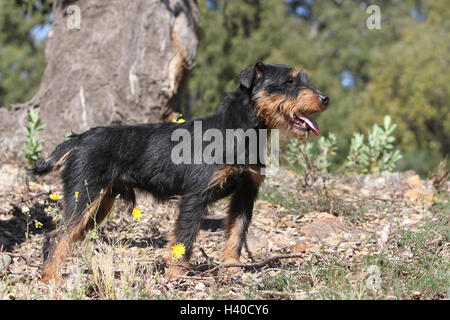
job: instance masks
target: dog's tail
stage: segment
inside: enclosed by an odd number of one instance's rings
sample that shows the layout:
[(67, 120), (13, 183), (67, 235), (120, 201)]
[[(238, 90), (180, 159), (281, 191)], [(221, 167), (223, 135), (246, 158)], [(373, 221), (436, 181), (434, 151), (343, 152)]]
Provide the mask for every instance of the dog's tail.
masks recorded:
[(65, 161), (70, 154), (74, 146), (78, 145), (79, 141), (79, 135), (71, 134), (67, 140), (58, 145), (48, 158), (44, 159), (38, 159), (30, 170), (33, 175), (44, 175), (50, 173), (50, 172), (59, 170), (63, 165)]

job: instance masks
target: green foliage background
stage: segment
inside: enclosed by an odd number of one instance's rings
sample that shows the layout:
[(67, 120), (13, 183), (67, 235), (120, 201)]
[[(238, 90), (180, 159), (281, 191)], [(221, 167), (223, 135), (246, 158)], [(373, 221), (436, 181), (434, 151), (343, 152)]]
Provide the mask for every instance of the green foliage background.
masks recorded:
[(51, 1), (45, 0), (38, 1), (24, 0), (2, 0), (0, 3), (0, 107), (10, 108), (11, 104), (26, 102), (35, 94), (39, 87), (41, 77), (45, 68), (44, 49), (45, 45), (45, 41), (37, 41), (33, 33), (50, 22)]
[[(195, 68), (192, 72), (185, 92), (184, 107), (186, 115), (200, 116), (213, 112), (224, 95), (237, 87), (236, 73), (258, 60), (270, 63), (284, 63), (303, 68), (309, 72), (314, 85), (331, 96), (331, 104), (328, 110), (317, 117), (323, 135), (333, 132), (338, 136), (339, 150), (347, 150), (353, 132), (358, 131), (366, 134), (376, 122), (381, 123), (388, 113), (398, 125), (395, 135), (406, 155), (399, 163), (400, 169), (412, 168), (424, 173), (434, 167), (443, 155), (450, 153), (449, 70), (448, 63), (450, 36), (449, 30), (450, 6), (447, 0), (425, 1), (370, 1), (381, 8), (381, 29), (369, 30), (366, 25), (368, 16), (366, 2), (353, 0), (335, 1), (223, 0), (199, 0), (202, 18), (201, 39)], [(346, 154), (341, 154), (336, 158), (342, 162)], [(343, 85), (346, 75), (351, 85)], [(301, 7), (300, 15), (295, 9)]]
[[(369, 30), (365, 23), (370, 14), (366, 12), (367, 1), (349, 0), (198, 0), (201, 16), (201, 38), (196, 64), (185, 87), (182, 110), (187, 119), (212, 113), (226, 93), (235, 89), (238, 84), (236, 78), (238, 72), (259, 60), (269, 63), (283, 63), (303, 68), (310, 73), (313, 85), (331, 96), (331, 104), (327, 111), (317, 117), (323, 136), (333, 131), (337, 138), (338, 150), (337, 161), (344, 161), (346, 154), (339, 154), (339, 150), (348, 150), (351, 136), (355, 132), (367, 133), (375, 122), (381, 123), (388, 113), (398, 126), (394, 133), (404, 156), (399, 162), (399, 169), (413, 168), (421, 173), (429, 172), (445, 154), (450, 153), (450, 120), (449, 99), (450, 75), (448, 62), (450, 38), (450, 6), (447, 0), (413, 0), (369, 1), (381, 7), (381, 29)], [(9, 108), (11, 104), (27, 101), (36, 92), (45, 64), (43, 55), (44, 41), (37, 41), (32, 31), (50, 22), (51, 0), (7, 0), (0, 2), (0, 106)]]

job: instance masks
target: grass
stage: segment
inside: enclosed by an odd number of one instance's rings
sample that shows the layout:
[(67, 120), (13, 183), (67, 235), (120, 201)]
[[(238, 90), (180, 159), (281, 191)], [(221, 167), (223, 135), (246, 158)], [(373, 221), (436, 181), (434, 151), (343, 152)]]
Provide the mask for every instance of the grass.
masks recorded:
[[(352, 201), (338, 194), (332, 185), (326, 190), (317, 187), (307, 191), (294, 187), (297, 177), (293, 175), (290, 181), (277, 184), (275, 179), (264, 185), (259, 199), (287, 209), (281, 214), (299, 216), (294, 227), (283, 229), (277, 225), (276, 230), (261, 228), (261, 222), (277, 218), (277, 211), (272, 209), (258, 210), (250, 231), (275, 243), (275, 238), (283, 238), (288, 243), (295, 243), (301, 235), (301, 228), (315, 218), (314, 214), (326, 212), (341, 219), (346, 228), (359, 228), (367, 233), (368, 237), (357, 240), (326, 242), (317, 241), (301, 260), (288, 260), (275, 262), (257, 269), (248, 270), (235, 276), (222, 273), (213, 276), (197, 274), (193, 279), (169, 280), (164, 275), (164, 250), (152, 241), (168, 233), (176, 216), (176, 208), (164, 207), (155, 213), (145, 210), (141, 221), (134, 221), (130, 214), (114, 215), (82, 244), (74, 244), (72, 256), (62, 269), (67, 282), (46, 285), (40, 282), (37, 268), (27, 265), (23, 259), (16, 259), (12, 266), (23, 268), (0, 274), (0, 299), (63, 299), (86, 300), (145, 299), (440, 299), (447, 298), (450, 287), (449, 248), (449, 194), (436, 194), (434, 204), (426, 208), (401, 202), (390, 203), (371, 201)], [(203, 248), (214, 261), (220, 261), (222, 231), (206, 231), (206, 236), (199, 238), (197, 246)], [(38, 256), (42, 239), (42, 231), (31, 227), (29, 239), (16, 246), (31, 257)], [(259, 249), (252, 253), (258, 261), (273, 254), (286, 253), (289, 245), (269, 252)], [(377, 244), (380, 232), (388, 222), (391, 226), (388, 240), (381, 251)], [(41, 219), (46, 227), (53, 213), (42, 205), (49, 219)], [(200, 264), (205, 263), (205, 258), (198, 253), (193, 260)], [(405, 223), (405, 218), (416, 218), (419, 222), (412, 224)], [(116, 211), (127, 212), (119, 203)], [(204, 285), (202, 289), (195, 289), (201, 281)], [(214, 210), (223, 210), (221, 205)]]

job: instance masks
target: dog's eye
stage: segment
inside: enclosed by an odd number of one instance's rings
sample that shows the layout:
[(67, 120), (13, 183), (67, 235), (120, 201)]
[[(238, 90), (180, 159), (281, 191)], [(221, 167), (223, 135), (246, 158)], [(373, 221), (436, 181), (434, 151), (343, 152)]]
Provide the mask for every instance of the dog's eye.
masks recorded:
[(291, 84), (295, 81), (294, 80), (293, 78), (290, 78), (286, 80), (285, 83), (286, 84)]

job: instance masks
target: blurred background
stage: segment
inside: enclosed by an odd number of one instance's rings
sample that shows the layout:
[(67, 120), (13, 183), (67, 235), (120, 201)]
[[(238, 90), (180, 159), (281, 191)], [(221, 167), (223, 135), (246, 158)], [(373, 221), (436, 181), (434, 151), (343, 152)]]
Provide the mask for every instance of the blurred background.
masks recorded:
[[(402, 151), (403, 157), (397, 164), (397, 170), (413, 169), (426, 177), (450, 151), (450, 117), (449, 100), (450, 74), (448, 65), (450, 37), (450, 6), (447, 0), (424, 1), (420, 0), (372, 1), (340, 0), (328, 1), (306, 0), (199, 0), (197, 3), (201, 18), (198, 49), (194, 64), (185, 81), (178, 109), (187, 119), (212, 114), (225, 94), (238, 86), (236, 75), (241, 70), (260, 60), (266, 63), (281, 63), (303, 68), (309, 73), (313, 85), (331, 97), (331, 104), (327, 111), (317, 117), (322, 136), (334, 132), (339, 147), (334, 161), (335, 165), (344, 162), (353, 132), (367, 133), (375, 123), (382, 123), (385, 115), (389, 115), (398, 126), (394, 132), (397, 147)], [(0, 107), (9, 109), (12, 105), (26, 102), (37, 93), (45, 67), (44, 49), (52, 21), (52, 1), (2, 0), (0, 4)], [(370, 4), (379, 5), (381, 10), (381, 29), (368, 29), (366, 22), (370, 14), (365, 11)]]

